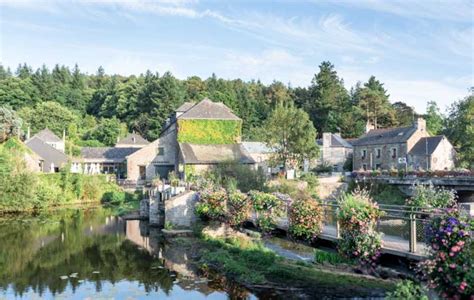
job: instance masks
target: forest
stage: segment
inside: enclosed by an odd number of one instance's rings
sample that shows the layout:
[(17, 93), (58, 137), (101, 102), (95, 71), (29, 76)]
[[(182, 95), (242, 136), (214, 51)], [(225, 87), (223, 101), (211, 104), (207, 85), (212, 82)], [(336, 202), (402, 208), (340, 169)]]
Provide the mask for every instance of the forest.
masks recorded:
[(343, 79), (338, 75), (334, 65), (327, 61), (321, 63), (308, 87), (292, 87), (277, 80), (267, 85), (257, 80), (245, 81), (238, 79), (231, 80), (219, 78), (214, 74), (205, 80), (193, 75), (183, 80), (175, 77), (169, 72), (160, 73), (149, 70), (138, 76), (109, 75), (101, 66), (94, 75), (82, 72), (77, 64), (71, 70), (68, 66), (55, 65), (51, 71), (44, 65), (36, 70), (25, 63), (18, 66), (15, 72), (0, 65), (0, 107), (13, 109), (22, 120), (22, 130), (30, 126), (32, 134), (47, 127), (60, 136), (65, 129), (73, 153), (80, 146), (96, 146), (113, 145), (117, 139), (134, 130), (149, 140), (154, 140), (159, 136), (162, 126), (171, 113), (185, 101), (200, 101), (205, 97), (228, 105), (243, 121), (243, 135), (245, 140), (260, 140), (265, 121), (275, 107), (280, 105), (300, 107), (308, 114), (319, 136), (324, 132), (339, 132), (345, 138), (356, 138), (364, 133), (367, 120), (381, 128), (397, 126), (409, 126), (417, 116), (424, 116), (431, 135), (445, 134), (461, 154), (462, 165), (469, 166), (474, 159), (474, 89), (466, 89), (466, 97), (462, 99), (448, 99), (455, 102), (443, 113), (435, 102), (427, 100), (427, 112), (418, 113), (408, 104), (391, 98), (383, 83), (372, 76), (365, 82), (359, 82), (349, 90), (345, 88)]

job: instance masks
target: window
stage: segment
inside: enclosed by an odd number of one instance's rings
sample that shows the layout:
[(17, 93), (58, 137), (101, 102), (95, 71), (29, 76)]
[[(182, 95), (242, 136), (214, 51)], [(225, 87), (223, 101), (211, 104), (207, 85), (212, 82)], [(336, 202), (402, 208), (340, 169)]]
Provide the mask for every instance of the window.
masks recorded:
[(367, 169), (367, 164), (363, 164), (362, 167), (365, 172)]
[(376, 150), (376, 158), (380, 158), (381, 156), (381, 149), (379, 148), (377, 149)]
[(158, 147), (157, 151), (157, 155), (160, 156), (164, 156), (165, 152), (165, 151), (164, 147)]
[(366, 158), (367, 154), (367, 150), (363, 149), (365, 150), (361, 150), (361, 158), (364, 159)]
[(144, 166), (139, 166), (139, 179), (141, 180), (145, 180), (146, 178), (146, 167)]
[(381, 164), (376, 164), (375, 167), (376, 170), (380, 170), (381, 168)]
[(392, 148), (391, 150), (391, 154), (392, 158), (396, 158), (397, 156), (397, 149), (396, 148)]

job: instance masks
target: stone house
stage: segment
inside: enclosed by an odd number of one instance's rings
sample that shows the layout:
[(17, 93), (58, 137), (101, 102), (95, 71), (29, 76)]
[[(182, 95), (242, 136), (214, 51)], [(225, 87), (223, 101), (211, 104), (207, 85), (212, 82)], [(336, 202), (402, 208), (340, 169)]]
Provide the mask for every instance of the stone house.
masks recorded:
[(344, 171), (344, 165), (348, 159), (352, 159), (353, 150), (353, 146), (349, 142), (342, 138), (339, 134), (335, 133), (323, 133), (322, 139), (318, 139), (317, 143), (320, 147), (320, 157), (318, 160), (317, 164), (324, 165), (328, 165), (332, 167), (333, 171), (338, 172)]
[(455, 167), (456, 152), (453, 146), (445, 136), (439, 135), (440, 136), (424, 137), (419, 140), (408, 153), (408, 159), (409, 165), (413, 167), (413, 169), (438, 170), (449, 170)]
[(159, 138), (135, 152), (127, 156), (127, 179), (133, 181), (150, 180), (157, 177), (166, 179), (171, 171), (176, 172), (182, 179), (188, 175), (201, 173), (222, 162), (229, 161), (236, 161), (254, 166), (255, 162), (240, 142), (241, 138), (241, 128), (242, 120), (235, 115), (230, 109), (222, 103), (213, 102), (207, 98), (198, 103), (187, 102), (180, 106), (164, 125), (162, 132)]
[(280, 168), (272, 168), (270, 165), (270, 161), (272, 153), (271, 148), (267, 147), (265, 143), (252, 141), (241, 142), (249, 154), (253, 159), (256, 162), (257, 168), (261, 169), (266, 175), (270, 175), (278, 172)]
[(378, 169), (385, 170), (404, 168), (439, 170), (450, 169), (454, 164), (454, 148), (445, 137), (430, 137), (426, 129), (426, 123), (424, 119), (418, 118), (412, 126), (407, 127), (380, 129), (372, 129), (358, 139), (353, 142), (354, 149), (353, 160), (353, 169), (357, 171), (360, 170), (374, 170)]
[(60, 168), (67, 164), (69, 157), (64, 153), (65, 147), (65, 138), (61, 139), (48, 129), (44, 129), (25, 141), (25, 145), (36, 155), (31, 157), (28, 164), (33, 165), (35, 164), (30, 160), (38, 160), (36, 163), (39, 171), (48, 173), (59, 172)]
[(71, 166), (71, 172), (76, 173), (80, 173), (92, 175), (97, 174), (115, 174), (118, 179), (125, 179), (127, 176), (127, 157), (131, 154), (137, 151), (143, 147), (149, 144), (149, 142), (138, 134), (134, 133), (130, 133), (129, 135), (118, 141), (114, 147), (82, 147), (80, 156), (73, 159)]

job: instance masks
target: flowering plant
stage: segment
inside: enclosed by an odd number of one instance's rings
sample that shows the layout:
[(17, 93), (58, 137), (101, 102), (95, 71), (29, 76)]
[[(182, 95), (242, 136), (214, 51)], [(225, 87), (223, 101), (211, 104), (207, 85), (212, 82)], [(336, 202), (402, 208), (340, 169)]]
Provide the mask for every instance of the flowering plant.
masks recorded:
[(321, 232), (322, 228), (323, 209), (316, 200), (312, 199), (301, 199), (303, 200), (298, 200), (292, 203), (290, 207), (288, 216), (289, 220), (289, 232), (294, 236), (299, 238), (308, 239), (314, 239)]
[(339, 209), (338, 218), (341, 228), (341, 239), (338, 245), (338, 249), (344, 256), (359, 260), (360, 263), (367, 266), (374, 266), (380, 254), (381, 242), (381, 237), (375, 230), (375, 226), (377, 221), (383, 214), (376, 203), (372, 201), (367, 191), (357, 190), (351, 194), (346, 194), (338, 199)]
[(219, 190), (220, 191), (208, 192), (210, 191), (201, 192), (199, 195), (199, 202), (196, 204), (195, 209), (197, 215), (206, 220), (224, 220), (226, 213), (226, 207), (227, 195), (225, 191)]
[(283, 202), (274, 195), (266, 193), (255, 191), (250, 191), (249, 195), (253, 208), (257, 214), (257, 224), (263, 232), (269, 232), (275, 227), (276, 217), (282, 213), (283, 207)]
[(430, 208), (448, 208), (453, 207), (456, 203), (456, 195), (455, 191), (437, 188), (431, 184), (427, 186), (425, 185), (416, 185), (414, 188), (414, 192), (413, 196), (406, 201), (406, 205), (412, 208), (412, 211), (421, 209)]
[(238, 191), (234, 191), (236, 192), (229, 193), (227, 201), (228, 211), (228, 219), (229, 223), (233, 226), (237, 226), (249, 218), (251, 205), (249, 199), (247, 195)]
[(474, 247), (471, 234), (474, 229), (474, 223), (472, 219), (461, 214), (457, 208), (452, 209), (448, 209), (446, 213), (433, 219), (427, 228), (427, 242), (431, 249), (429, 259), (421, 263), (420, 267), (428, 280), (431, 287), (437, 290), (443, 298), (464, 299), (471, 299), (474, 294)]

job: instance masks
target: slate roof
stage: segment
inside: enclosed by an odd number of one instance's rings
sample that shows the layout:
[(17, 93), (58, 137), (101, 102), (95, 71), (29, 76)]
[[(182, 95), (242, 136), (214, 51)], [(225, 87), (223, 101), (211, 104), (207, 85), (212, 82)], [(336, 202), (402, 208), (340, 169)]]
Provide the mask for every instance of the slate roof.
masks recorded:
[(49, 142), (53, 143), (57, 142), (61, 142), (62, 140), (50, 130), (47, 128), (45, 128), (33, 136), (32, 138), (36, 137), (37, 138), (38, 138), (44, 142)]
[(193, 102), (187, 102), (183, 103), (177, 110), (176, 108), (176, 112), (185, 112), (189, 110), (189, 109), (195, 105), (195, 103)]
[(214, 102), (207, 98), (205, 98), (200, 102), (196, 104), (190, 108), (184, 113), (177, 118), (180, 119), (210, 119), (233, 120), (242, 120), (234, 114), (227, 106), (222, 103), (218, 102)]
[[(338, 147), (353, 148), (352, 144), (350, 143), (345, 139), (336, 134), (331, 133), (331, 146), (329, 147)], [(322, 146), (323, 144), (323, 139), (317, 139), (316, 142), (319, 146)]]
[(127, 156), (139, 150), (141, 148), (131, 147), (83, 147), (81, 150), (81, 154), (82, 158), (89, 160), (95, 160), (99, 162), (121, 162), (125, 160)]
[(49, 165), (53, 162), (55, 166), (59, 167), (64, 164), (67, 163), (68, 159), (67, 155), (46, 143), (36, 136), (34, 136), (24, 143), (28, 146), (28, 147), (42, 159), (45, 163)]
[(215, 164), (227, 161), (237, 161), (243, 164), (252, 164), (256, 163), (242, 144), (211, 145), (201, 145), (185, 143), (180, 143), (179, 145), (183, 159), (185, 164)]
[(412, 148), (409, 153), (411, 155), (432, 155), (435, 150), (444, 137), (443, 135), (439, 135), (439, 136), (428, 137), (424, 137), (419, 140)]
[(371, 130), (367, 133), (352, 143), (354, 146), (369, 145), (389, 144), (396, 143), (402, 143), (407, 141), (416, 130), (414, 126), (409, 127), (391, 128), (383, 129), (379, 129)]
[(130, 133), (130, 134), (118, 141), (116, 145), (146, 145), (150, 143), (140, 135), (135, 133)]
[(260, 142), (251, 142), (249, 141), (245, 142), (246, 141), (242, 142), (242, 144), (249, 153), (255, 153), (264, 154), (272, 152), (270, 148), (265, 145), (267, 144)]

